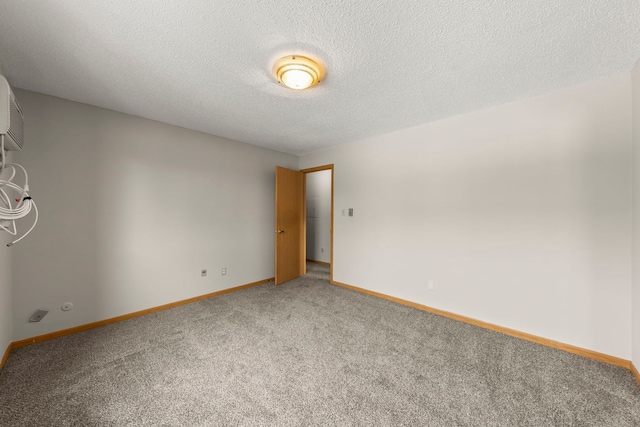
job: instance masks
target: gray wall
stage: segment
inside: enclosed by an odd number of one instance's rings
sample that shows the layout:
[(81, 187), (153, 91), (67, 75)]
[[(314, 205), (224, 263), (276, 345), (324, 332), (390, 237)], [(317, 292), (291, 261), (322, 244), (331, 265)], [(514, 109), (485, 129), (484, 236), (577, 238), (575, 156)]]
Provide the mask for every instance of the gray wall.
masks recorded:
[(632, 360), (636, 368), (640, 369), (640, 61), (632, 72), (632, 100), (633, 144), (633, 176), (633, 274), (633, 283), (632, 300), (633, 322), (632, 328), (633, 342)]
[(330, 244), (331, 214), (331, 170), (325, 170), (306, 174), (307, 223), (307, 251), (306, 255), (307, 259), (329, 263), (331, 258), (330, 253), (331, 249)]
[[(334, 163), (334, 280), (629, 360), (631, 356), (631, 89), (630, 74), (626, 73), (520, 101), (344, 145), (301, 157), (300, 168)], [(355, 217), (342, 217), (338, 212), (347, 207), (355, 208)]]
[[(1, 359), (12, 340), (12, 319), (13, 313), (12, 302), (13, 298), (12, 293), (12, 252), (15, 248), (9, 248), (5, 245), (12, 240), (12, 236), (3, 231), (0, 231), (0, 359)], [(26, 219), (19, 222), (20, 230), (24, 231), (24, 227), (23, 223)], [(0, 178), (6, 178), (5, 174), (1, 174)]]
[[(297, 157), (185, 129), (27, 91), (17, 91), (27, 119), (25, 130), (28, 147), (14, 157), (30, 171), (31, 192), (40, 209), (41, 219), (34, 233), (14, 248), (14, 340), (46, 333), (273, 277), (274, 243), (274, 170), (276, 165), (293, 168), (299, 164)], [(41, 323), (29, 324), (26, 319), (38, 308), (51, 310)], [(75, 305), (73, 310), (63, 313), (59, 307), (67, 300)], [(210, 271), (206, 278), (199, 276), (202, 267)], [(228, 268), (226, 277), (219, 274), (222, 267)]]
[[(12, 304), (12, 249), (5, 247), (11, 241), (9, 233), (0, 232), (0, 359), (1, 359), (12, 340), (12, 317), (13, 313)], [(0, 63), (0, 75), (5, 76)], [(7, 177), (3, 174), (3, 178)], [(9, 160), (11, 157), (7, 157)]]

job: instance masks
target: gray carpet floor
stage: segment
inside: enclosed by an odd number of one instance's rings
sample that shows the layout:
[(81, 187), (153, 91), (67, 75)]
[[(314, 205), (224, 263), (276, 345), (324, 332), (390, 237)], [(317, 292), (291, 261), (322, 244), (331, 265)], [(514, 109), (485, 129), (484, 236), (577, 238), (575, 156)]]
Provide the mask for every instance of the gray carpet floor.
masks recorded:
[(640, 426), (640, 389), (626, 370), (475, 327), (328, 284), (326, 267), (311, 264), (308, 275), (277, 287), (271, 283), (15, 350), (0, 374), (0, 426), (131, 426), (308, 425), (525, 426)]

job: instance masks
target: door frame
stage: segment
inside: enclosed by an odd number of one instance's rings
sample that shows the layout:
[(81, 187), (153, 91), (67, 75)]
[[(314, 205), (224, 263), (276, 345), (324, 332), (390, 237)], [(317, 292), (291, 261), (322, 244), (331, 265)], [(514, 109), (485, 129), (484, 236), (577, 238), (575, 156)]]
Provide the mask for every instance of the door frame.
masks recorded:
[[(327, 170), (331, 170), (331, 213), (330, 236), (330, 283), (334, 283), (333, 279), (334, 263), (334, 186), (334, 164), (326, 164), (328, 165), (319, 166), (300, 170), (303, 174), (303, 238), (304, 258), (306, 261), (307, 227), (307, 221), (306, 182), (306, 174), (316, 172)], [(305, 261), (304, 273), (306, 274), (306, 263)]]

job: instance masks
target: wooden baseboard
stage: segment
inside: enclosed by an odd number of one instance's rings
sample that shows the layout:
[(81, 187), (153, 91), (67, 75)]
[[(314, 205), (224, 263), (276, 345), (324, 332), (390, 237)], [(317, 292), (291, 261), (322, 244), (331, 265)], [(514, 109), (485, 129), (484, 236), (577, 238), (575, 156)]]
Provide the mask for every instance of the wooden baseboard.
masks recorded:
[[(533, 335), (441, 310), (373, 291), (338, 282), (332, 280), (332, 284), (428, 312), (522, 339), (582, 356), (613, 365), (629, 369), (640, 386), (640, 374), (634, 365), (627, 360)], [(0, 362), (0, 370), (4, 366), (10, 353), (13, 349), (95, 328), (183, 305), (264, 284), (275, 279), (271, 278), (179, 301), (83, 325), (17, 341), (10, 344), (7, 348)]]
[(489, 323), (464, 316), (437, 309), (413, 302), (401, 299), (373, 291), (334, 281), (331, 281), (332, 284), (387, 300), (452, 319), (522, 339), (546, 346), (554, 348), (609, 364), (625, 368), (630, 370), (632, 365), (630, 361), (613, 356), (582, 348), (552, 340)]
[[(82, 325), (33, 337), (13, 342), (10, 346), (11, 350), (40, 342), (49, 340), (103, 326), (156, 312), (210, 298), (264, 284), (274, 280), (275, 279), (271, 278), (211, 293), (179, 301), (135, 312), (103, 320)], [(5, 358), (8, 356), (9, 350), (8, 348)]]
[(9, 356), (9, 355), (13, 348), (13, 344), (11, 343), (10, 342), (1, 360), (0, 361), (0, 370), (3, 368)]
[(634, 365), (633, 363), (630, 363), (630, 369), (639, 386), (640, 386), (640, 373)]
[(323, 265), (330, 266), (330, 263), (316, 260), (308, 259), (305, 260), (308, 262), (310, 262), (319, 264)]

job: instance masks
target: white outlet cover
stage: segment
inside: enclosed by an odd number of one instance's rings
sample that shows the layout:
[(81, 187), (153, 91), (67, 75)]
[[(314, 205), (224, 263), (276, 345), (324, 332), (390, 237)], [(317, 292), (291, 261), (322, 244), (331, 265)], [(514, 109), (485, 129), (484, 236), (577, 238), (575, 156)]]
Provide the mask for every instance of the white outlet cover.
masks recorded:
[(66, 302), (61, 306), (61, 310), (64, 311), (69, 311), (73, 308), (73, 304), (70, 302)]

